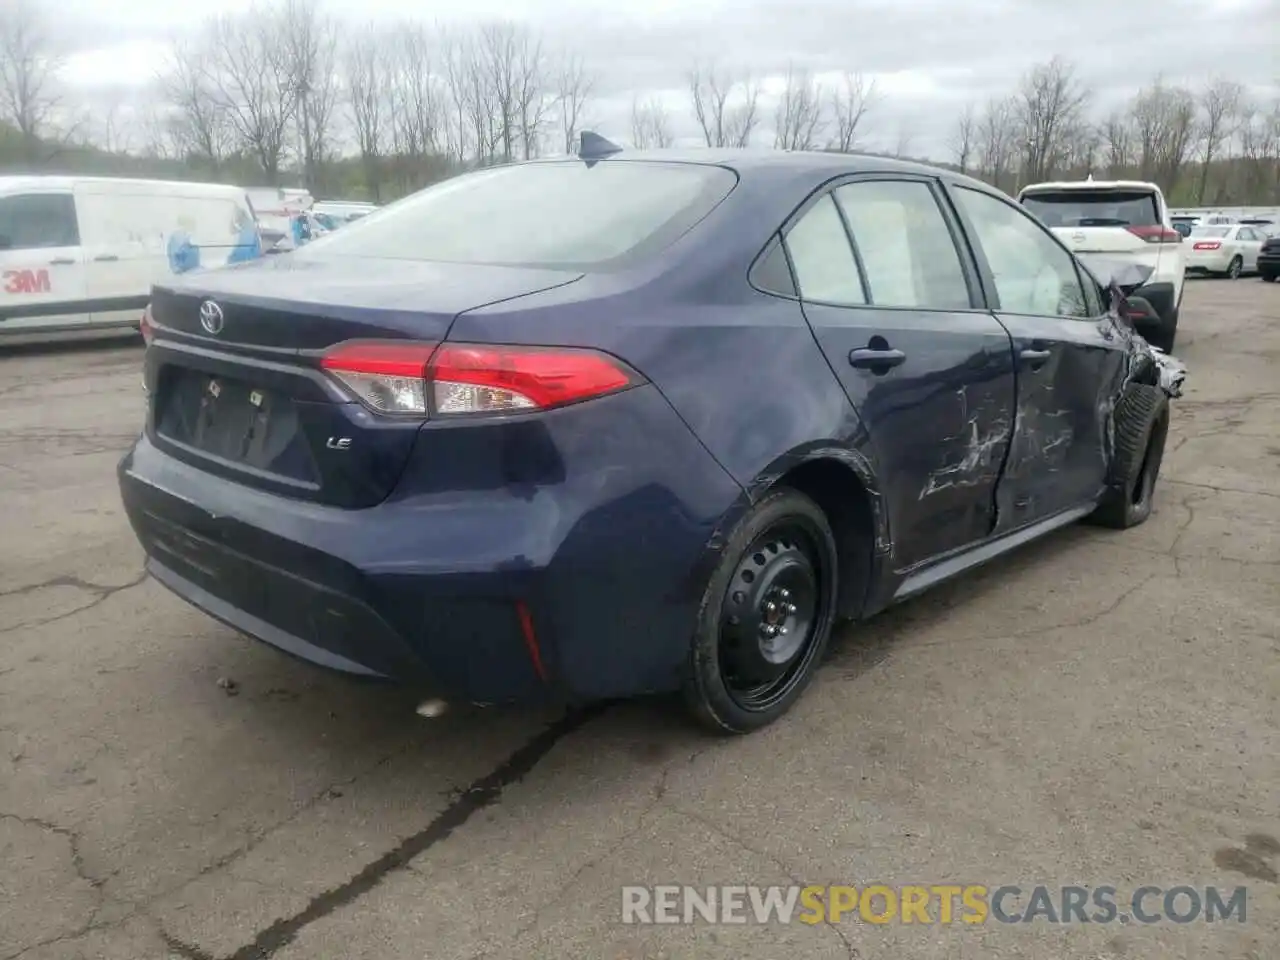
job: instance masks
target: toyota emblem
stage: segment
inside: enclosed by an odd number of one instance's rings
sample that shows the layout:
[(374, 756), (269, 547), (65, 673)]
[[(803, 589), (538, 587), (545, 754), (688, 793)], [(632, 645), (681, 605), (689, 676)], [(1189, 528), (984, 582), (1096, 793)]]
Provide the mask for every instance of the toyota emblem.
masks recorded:
[(218, 304), (210, 300), (206, 300), (201, 305), (199, 310), (200, 322), (204, 330), (212, 335), (217, 335), (222, 331), (224, 324), (224, 312)]

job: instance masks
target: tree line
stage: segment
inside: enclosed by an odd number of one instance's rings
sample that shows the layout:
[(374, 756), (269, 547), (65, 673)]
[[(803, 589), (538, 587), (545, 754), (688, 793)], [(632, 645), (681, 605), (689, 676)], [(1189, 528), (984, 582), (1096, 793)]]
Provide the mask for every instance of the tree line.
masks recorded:
[[(0, 13), (0, 168), (228, 179), (248, 185), (306, 184), (318, 195), (390, 199), (465, 169), (571, 151), (579, 131), (593, 123), (600, 79), (576, 51), (555, 44), (527, 25), (505, 20), (454, 29), (415, 21), (356, 27), (325, 14), (313, 0), (260, 0), (245, 13), (212, 16), (195, 32), (174, 43), (142, 110), (126, 111), (119, 105), (77, 116), (58, 77), (63, 63), (46, 6), (35, 0), (8, 0)], [(1010, 95), (957, 109), (945, 163), (1010, 191), (1027, 182), (1088, 176), (1158, 181), (1173, 202), (1217, 205), (1280, 202), (1280, 98), (1256, 103), (1239, 82), (1218, 77), (1193, 90), (1154, 79), (1123, 107), (1098, 117), (1094, 96), (1072, 63), (1059, 56), (1026, 72)], [(892, 115), (892, 104), (858, 71), (820, 77), (798, 65), (787, 67), (779, 92), (766, 98), (762, 78), (730, 71), (708, 61), (684, 71), (687, 107), (706, 146), (854, 151), (864, 147), (867, 129)], [(676, 138), (672, 107), (653, 96), (631, 100), (629, 131), (605, 131), (640, 148), (673, 146)], [(900, 136), (888, 155), (910, 155), (910, 137)]]

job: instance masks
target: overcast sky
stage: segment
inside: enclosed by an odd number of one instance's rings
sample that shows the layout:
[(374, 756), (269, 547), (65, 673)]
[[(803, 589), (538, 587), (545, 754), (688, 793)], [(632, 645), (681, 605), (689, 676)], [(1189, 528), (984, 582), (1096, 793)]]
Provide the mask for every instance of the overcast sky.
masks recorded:
[[(963, 103), (1010, 91), (1024, 71), (1058, 53), (1076, 63), (1081, 76), (1095, 89), (1099, 111), (1123, 100), (1162, 71), (1169, 81), (1196, 85), (1215, 75), (1229, 75), (1269, 98), (1280, 83), (1280, 0), (785, 0), (638, 0), (614, 5), (600, 0), (467, 0), (466, 4), (436, 0), (321, 0), (329, 12), (354, 23), (405, 18), (456, 23), (494, 18), (517, 19), (538, 30), (549, 45), (568, 47), (583, 56), (600, 79), (590, 119), (603, 133), (624, 139), (629, 135), (628, 110), (633, 96), (660, 95), (682, 114), (674, 116), (678, 135), (697, 133), (685, 111), (684, 74), (695, 60), (708, 57), (762, 77), (781, 73), (789, 60), (816, 72), (852, 70), (875, 77), (883, 101), (867, 121), (867, 146), (893, 147), (905, 136), (913, 153), (945, 159), (945, 140)], [(57, 0), (58, 24), (72, 53), (64, 76), (88, 95), (107, 87), (141, 89), (152, 79), (169, 37), (194, 29), (209, 14), (247, 9), (253, 0)]]

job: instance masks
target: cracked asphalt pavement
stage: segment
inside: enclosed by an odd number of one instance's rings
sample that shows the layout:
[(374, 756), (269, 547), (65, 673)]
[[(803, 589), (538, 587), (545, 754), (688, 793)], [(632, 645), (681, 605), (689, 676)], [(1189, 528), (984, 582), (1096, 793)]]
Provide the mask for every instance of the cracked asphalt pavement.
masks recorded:
[[(113, 469), (141, 420), (140, 350), (127, 344), (0, 353), (0, 960), (257, 960), (261, 958), (699, 960), (1025, 958), (1274, 960), (1280, 946), (1280, 287), (1247, 280), (1189, 284), (1179, 353), (1190, 366), (1189, 394), (1177, 403), (1153, 518), (1132, 532), (1073, 527), (842, 635), (813, 689), (788, 718), (760, 734), (727, 742), (703, 737), (667, 702), (620, 704), (565, 717), (526, 711), (457, 711), (430, 722), (416, 717), (408, 693), (325, 674), (232, 633), (141, 577), (141, 555), (120, 508)], [(1042, 884), (1248, 886), (1246, 923), (1024, 925), (638, 926), (620, 923), (623, 884)]]

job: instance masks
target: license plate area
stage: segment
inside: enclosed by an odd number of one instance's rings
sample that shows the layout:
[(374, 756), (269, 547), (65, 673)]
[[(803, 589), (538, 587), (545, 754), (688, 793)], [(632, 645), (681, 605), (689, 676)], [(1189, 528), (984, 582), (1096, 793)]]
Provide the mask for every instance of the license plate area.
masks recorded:
[(228, 464), (302, 483), (314, 483), (318, 476), (298, 417), (298, 408), (292, 399), (242, 379), (171, 366), (161, 369), (160, 385), (156, 393), (156, 432), (162, 439)]

